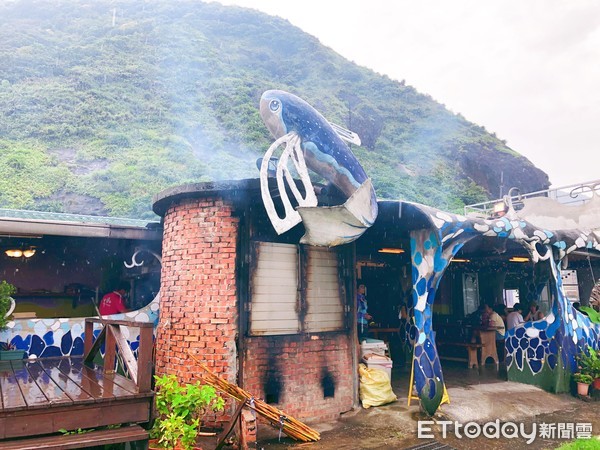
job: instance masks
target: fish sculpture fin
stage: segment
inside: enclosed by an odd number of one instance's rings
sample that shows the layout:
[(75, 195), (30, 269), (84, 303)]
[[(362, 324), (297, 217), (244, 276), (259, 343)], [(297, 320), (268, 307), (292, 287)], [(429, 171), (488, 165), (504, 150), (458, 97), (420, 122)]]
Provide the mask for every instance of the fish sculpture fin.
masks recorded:
[(354, 145), (361, 146), (361, 141), (360, 136), (356, 133), (343, 127), (331, 122), (329, 123), (338, 136), (343, 140)]
[[(316, 207), (318, 202), (308, 171), (301, 146), (301, 140), (297, 133), (291, 132), (281, 137), (275, 141), (264, 155), (260, 169), (260, 176), (261, 196), (268, 216), (276, 232), (281, 235), (302, 221), (301, 216), (292, 205), (286, 189), (286, 183), (300, 207)], [(269, 166), (274, 152), (281, 146), (285, 147), (278, 161), (275, 174), (278, 192), (284, 208), (284, 218), (280, 217), (275, 208), (274, 202), (270, 192), (268, 179), (271, 171)], [(305, 194), (301, 193), (288, 166), (290, 160), (294, 167), (304, 188)]]
[(367, 179), (361, 186), (343, 205), (327, 207), (298, 207), (298, 211), (302, 218), (306, 233), (299, 241), (303, 244), (330, 247), (350, 243), (358, 238), (374, 223), (376, 216), (370, 205), (372, 186), (371, 180)]

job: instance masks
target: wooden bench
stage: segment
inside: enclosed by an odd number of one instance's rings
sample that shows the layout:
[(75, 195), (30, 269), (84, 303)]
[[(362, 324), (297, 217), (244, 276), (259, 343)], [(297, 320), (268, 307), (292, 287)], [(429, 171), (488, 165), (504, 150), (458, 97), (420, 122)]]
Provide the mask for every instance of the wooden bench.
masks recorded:
[[(467, 349), (468, 359), (468, 368), (474, 368), (472, 367), (478, 368), (478, 360), (477, 353), (478, 349), (482, 349), (485, 345), (480, 343), (458, 342), (437, 342), (438, 345), (443, 346), (448, 346), (463, 347)], [(465, 359), (457, 358), (440, 356), (440, 359), (460, 360), (462, 361)]]
[(148, 431), (137, 425), (132, 426), (125, 426), (120, 428), (86, 432), (79, 434), (75, 434), (18, 439), (8, 441), (0, 442), (0, 450), (27, 450), (50, 449), (75, 449), (92, 447), (111, 444), (140, 441), (145, 441), (138, 446), (139, 449), (148, 449)]

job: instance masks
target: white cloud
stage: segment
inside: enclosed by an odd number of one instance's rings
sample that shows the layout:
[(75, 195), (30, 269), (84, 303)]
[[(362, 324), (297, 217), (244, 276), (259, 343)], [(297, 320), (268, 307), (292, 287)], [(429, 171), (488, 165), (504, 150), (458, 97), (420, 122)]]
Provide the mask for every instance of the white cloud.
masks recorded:
[(556, 186), (600, 178), (600, 127), (598, 123), (600, 108), (600, 3), (593, 0), (492, 0), (484, 2), (477, 0), (403, 0), (399, 1), (383, 0), (332, 2), (311, 0), (295, 1), (269, 0), (225, 0), (220, 3), (250, 7), (285, 18), (350, 60), (398, 80), (404, 80), (422, 92), (429, 94), (452, 110), (496, 133), (514, 149), (527, 157), (548, 174)]

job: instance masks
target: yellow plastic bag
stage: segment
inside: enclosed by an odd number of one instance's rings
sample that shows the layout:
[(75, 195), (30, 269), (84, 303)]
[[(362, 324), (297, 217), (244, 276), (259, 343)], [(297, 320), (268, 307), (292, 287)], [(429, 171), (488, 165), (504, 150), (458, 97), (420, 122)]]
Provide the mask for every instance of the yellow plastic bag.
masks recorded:
[(391, 387), (391, 382), (386, 372), (378, 369), (369, 368), (363, 363), (359, 364), (360, 386), (360, 399), (364, 408), (368, 408), (372, 406), (378, 406), (393, 402), (398, 400)]

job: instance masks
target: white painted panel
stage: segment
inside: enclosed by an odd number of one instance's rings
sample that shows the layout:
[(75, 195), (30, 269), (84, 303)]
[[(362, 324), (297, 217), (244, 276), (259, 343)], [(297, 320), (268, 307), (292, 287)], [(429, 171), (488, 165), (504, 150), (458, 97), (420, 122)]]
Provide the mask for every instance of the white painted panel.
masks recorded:
[(298, 294), (298, 262), (297, 245), (260, 242), (255, 244), (258, 248), (255, 269), (252, 274), (251, 287), (250, 333), (260, 335), (285, 334), (293, 334), (299, 332), (300, 324), (296, 310)]
[(344, 328), (344, 309), (340, 291), (338, 261), (337, 251), (333, 249), (314, 247), (308, 247), (307, 285), (306, 298), (308, 307), (305, 322), (306, 331), (313, 332), (338, 330)]

